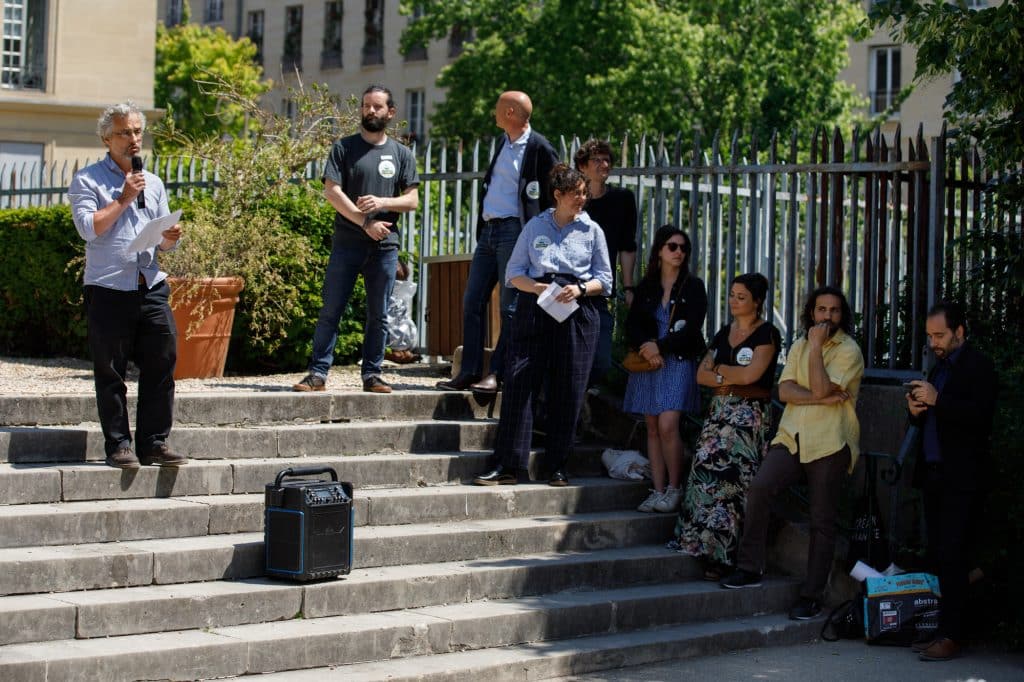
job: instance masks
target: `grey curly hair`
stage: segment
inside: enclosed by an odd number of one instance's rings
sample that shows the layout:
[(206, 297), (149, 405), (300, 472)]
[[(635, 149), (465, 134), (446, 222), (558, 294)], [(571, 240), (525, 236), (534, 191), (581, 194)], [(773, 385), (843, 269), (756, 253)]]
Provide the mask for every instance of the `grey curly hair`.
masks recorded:
[(99, 118), (97, 124), (97, 133), (102, 140), (106, 140), (110, 135), (112, 131), (114, 117), (124, 117), (134, 114), (140, 116), (141, 126), (145, 131), (146, 123), (146, 117), (142, 110), (131, 99), (127, 101), (113, 105), (105, 109)]

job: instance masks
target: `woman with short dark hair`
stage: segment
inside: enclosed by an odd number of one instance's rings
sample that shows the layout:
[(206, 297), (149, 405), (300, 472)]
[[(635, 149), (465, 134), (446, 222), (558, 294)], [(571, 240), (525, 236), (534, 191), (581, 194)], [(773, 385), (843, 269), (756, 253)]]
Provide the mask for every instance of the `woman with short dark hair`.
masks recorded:
[[(544, 458), (551, 486), (569, 485), (565, 465), (571, 450), (599, 334), (598, 303), (611, 292), (611, 269), (604, 235), (600, 227), (582, 211), (588, 195), (585, 176), (561, 163), (551, 171), (550, 180), (555, 206), (532, 218), (522, 230), (507, 265), (505, 284), (520, 290), (511, 323), (505, 382), (495, 448), (497, 468), (473, 480), (476, 485), (515, 485), (525, 474), (533, 424), (533, 398), (543, 386), (547, 392), (547, 434)], [(539, 306), (538, 298), (553, 283), (559, 287), (556, 299), (559, 303), (579, 305), (561, 323)]]

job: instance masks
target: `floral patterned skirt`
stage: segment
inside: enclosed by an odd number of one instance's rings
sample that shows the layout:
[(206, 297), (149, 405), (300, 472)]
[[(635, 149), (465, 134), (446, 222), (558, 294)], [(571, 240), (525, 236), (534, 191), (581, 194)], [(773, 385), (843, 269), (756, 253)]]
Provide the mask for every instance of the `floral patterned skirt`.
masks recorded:
[(668, 545), (676, 550), (726, 566), (733, 566), (741, 532), (746, 492), (766, 453), (771, 423), (768, 401), (715, 395), (698, 440), (697, 448), (675, 531), (676, 539)]

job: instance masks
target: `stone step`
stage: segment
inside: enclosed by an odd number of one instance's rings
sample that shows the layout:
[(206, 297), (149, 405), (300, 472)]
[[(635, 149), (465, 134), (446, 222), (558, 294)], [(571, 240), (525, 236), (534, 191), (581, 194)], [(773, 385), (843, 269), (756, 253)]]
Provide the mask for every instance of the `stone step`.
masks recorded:
[(569, 590), (592, 590), (653, 583), (673, 583), (695, 578), (699, 573), (696, 560), (656, 544), (585, 552), (522, 556), (512, 561), (503, 558), (358, 569), (343, 578), (304, 584), (262, 579), (148, 586), (0, 598), (0, 645), (23, 642), (92, 638), (287, 620), (300, 616), (308, 619), (526, 596)]
[[(769, 647), (807, 643), (817, 639), (821, 621), (793, 621), (778, 613), (715, 621), (692, 623), (654, 629), (530, 643), (510, 646), (308, 669), (266, 674), (259, 677), (260, 682), (379, 682), (517, 682), (548, 679), (571, 680), (577, 675), (667, 661), (687, 659)], [(252, 676), (227, 678), (233, 680), (252, 681)]]
[[(177, 424), (197, 426), (270, 424), (275, 423), (325, 423), (383, 419), (456, 419), (465, 420), (497, 415), (493, 398), (478, 400), (470, 392), (456, 393), (428, 390), (398, 390), (388, 395), (357, 392), (300, 394), (284, 389), (279, 391), (178, 393), (175, 399), (175, 420)], [(95, 399), (91, 394), (68, 395), (0, 396), (0, 426), (73, 425), (98, 421)], [(129, 412), (133, 424), (135, 420), (135, 398), (129, 397)]]
[[(513, 599), (454, 604), (380, 613), (291, 620), (280, 622), (95, 639), (16, 644), (0, 647), (0, 678), (6, 681), (86, 679), (119, 680), (159, 679), (188, 680), (302, 669), (399, 658), (468, 651), (634, 631), (661, 626), (676, 626), (713, 611), (721, 619), (778, 611), (790, 605), (797, 592), (795, 581), (773, 580), (756, 590), (721, 590), (718, 586), (699, 581), (583, 592), (566, 592)], [(756, 619), (745, 627), (764, 631)]]
[[(335, 469), (341, 480), (351, 482), (358, 492), (370, 488), (395, 487), (420, 487), (467, 481), (487, 470), (493, 461), (492, 451), (465, 449), (459, 452), (439, 453), (395, 453), (354, 456), (341, 455), (292, 458), (243, 458), (227, 460), (194, 460), (179, 469), (148, 466), (133, 470), (114, 469), (101, 463), (36, 465), (0, 463), (0, 500), (9, 505), (19, 504), (143, 498), (262, 493), (280, 471), (292, 467), (329, 466)], [(571, 476), (595, 476), (604, 474), (599, 455), (600, 447), (576, 447), (567, 465)], [(541, 478), (542, 449), (530, 452), (529, 467), (534, 478)]]
[[(182, 427), (172, 431), (167, 443), (176, 451), (194, 459), (273, 458), (292, 458), (330, 454), (359, 455), (386, 452), (424, 452), (467, 449), (492, 448), (498, 422), (489, 420), (433, 420), (428, 417), (420, 420), (382, 420), (345, 423)], [(105, 457), (102, 433), (98, 424), (80, 424), (73, 426), (8, 427), (0, 429), (0, 462), (27, 463), (102, 461)]]
[[(254, 577), (264, 574), (264, 546), (262, 533), (235, 534), (75, 545), (21, 547), (0, 549), (0, 595), (28, 594)], [(600, 512), (567, 516), (556, 515), (443, 523), (408, 524), (399, 526), (365, 526), (354, 530), (354, 568), (454, 561), (487, 557), (509, 557), (548, 552), (571, 552), (659, 543), (669, 537), (675, 523), (674, 515), (651, 515), (638, 512)]]
[[(130, 499), (0, 506), (0, 547), (13, 547), (97, 543), (263, 531), (265, 498), (262, 493)], [(359, 490), (353, 500), (355, 525), (393, 525), (606, 511), (635, 508), (647, 493), (646, 484), (603, 478), (575, 478), (571, 486), (562, 488), (534, 485), (504, 486), (494, 488), (460, 485)]]

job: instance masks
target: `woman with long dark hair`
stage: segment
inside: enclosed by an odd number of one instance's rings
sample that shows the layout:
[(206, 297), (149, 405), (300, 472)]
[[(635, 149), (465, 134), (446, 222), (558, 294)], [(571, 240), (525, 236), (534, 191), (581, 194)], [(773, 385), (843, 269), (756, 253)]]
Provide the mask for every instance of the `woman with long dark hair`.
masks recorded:
[(672, 225), (663, 225), (655, 233), (645, 274), (637, 288), (634, 301), (626, 321), (626, 335), (630, 347), (637, 350), (656, 369), (646, 372), (632, 372), (629, 377), (623, 406), (624, 412), (644, 414), (647, 430), (647, 447), (654, 488), (637, 510), (665, 512), (675, 511), (680, 502), (683, 465), (683, 445), (679, 428), (681, 413), (699, 411), (700, 398), (695, 380), (695, 362), (705, 350), (703, 328), (707, 307), (705, 284), (689, 272), (691, 245), (688, 235)]
[(781, 337), (775, 326), (763, 318), (769, 282), (762, 274), (750, 273), (736, 277), (730, 286), (729, 303), (732, 320), (716, 334), (697, 372), (697, 383), (712, 388), (713, 398), (700, 435), (676, 529), (676, 539), (668, 546), (699, 558), (703, 562), (706, 579), (718, 581), (733, 564), (741, 532), (746, 492), (767, 450), (770, 427), (770, 393), (775, 377)]

